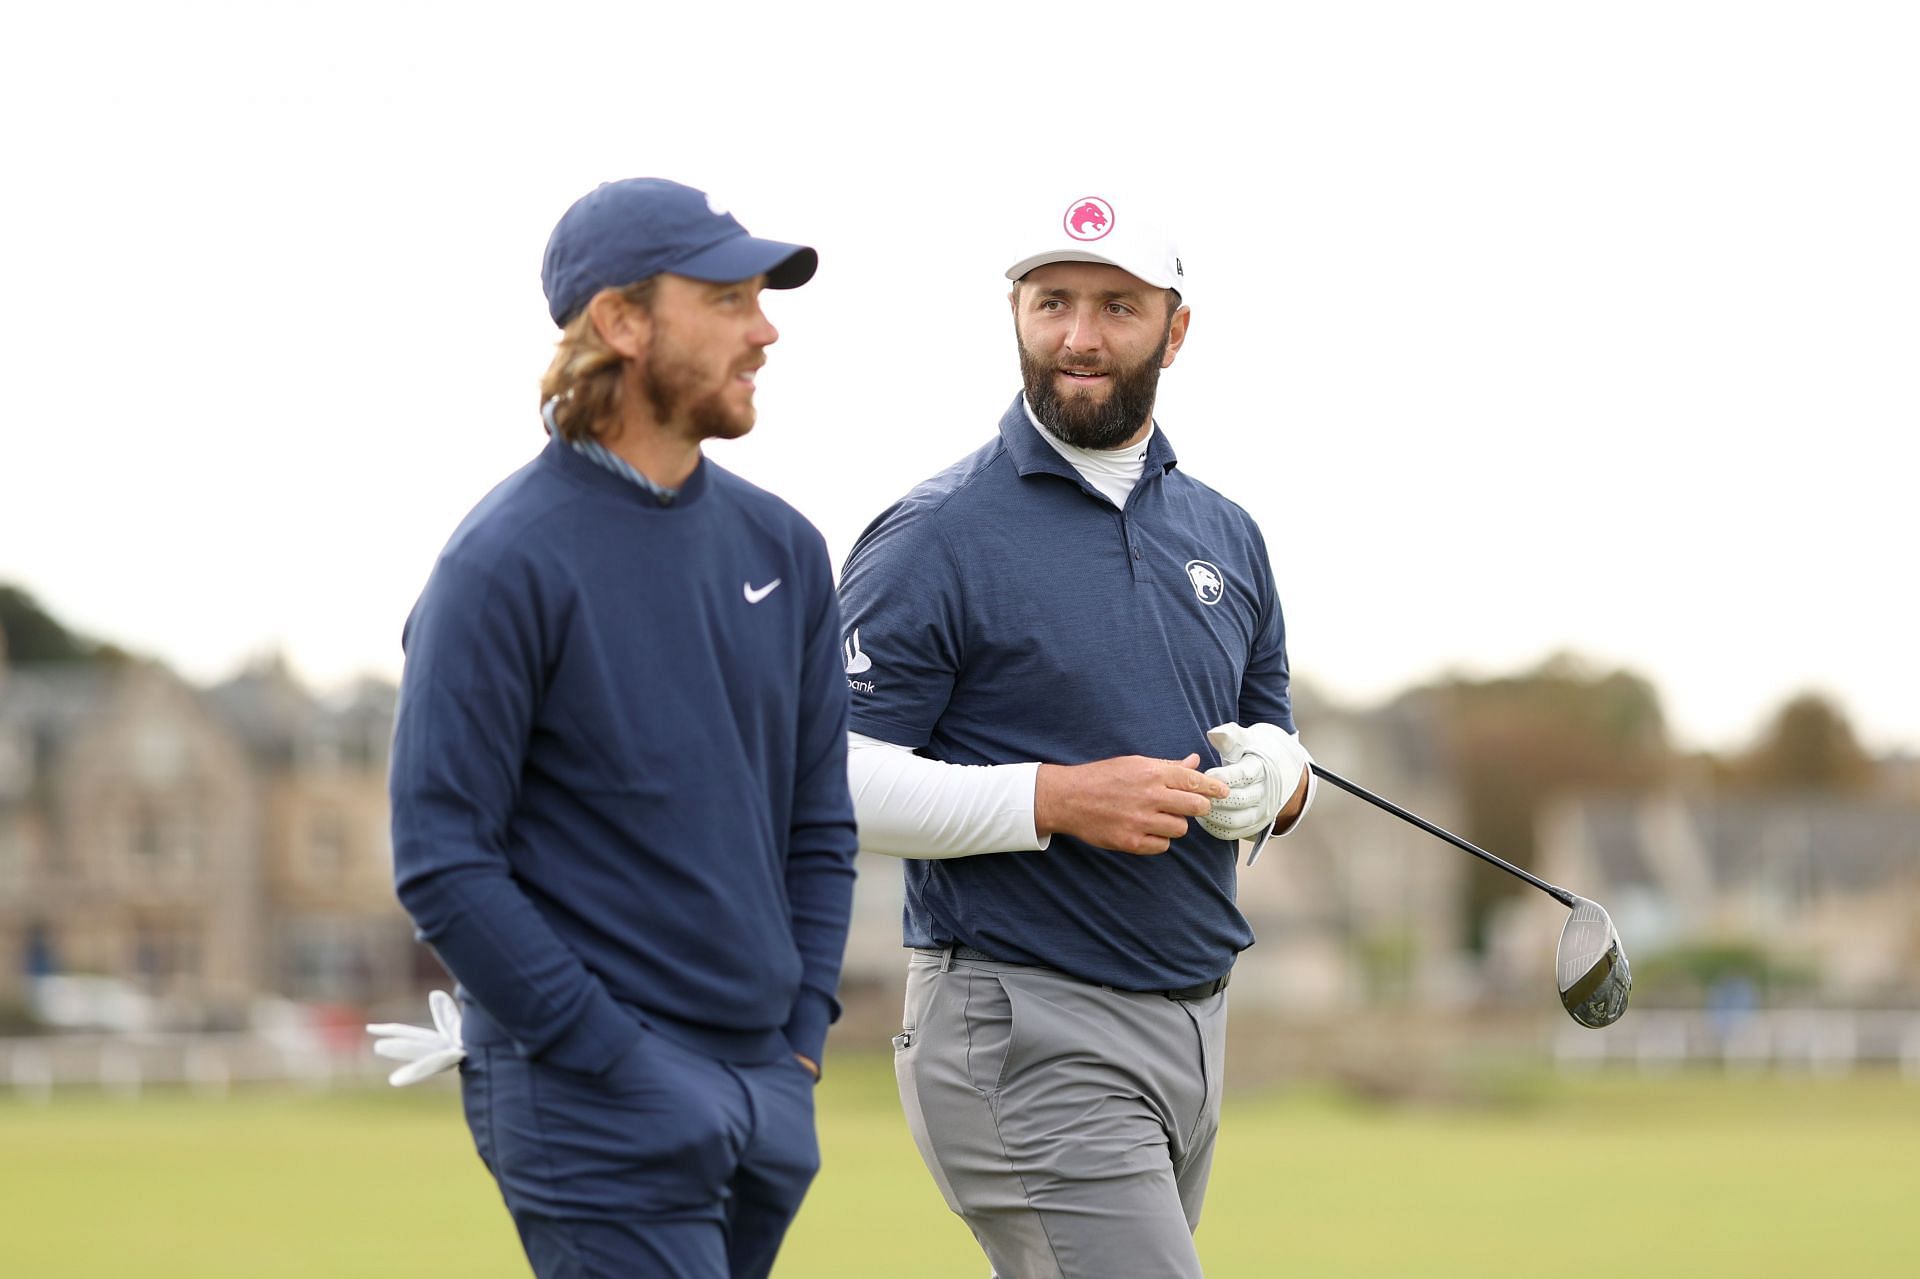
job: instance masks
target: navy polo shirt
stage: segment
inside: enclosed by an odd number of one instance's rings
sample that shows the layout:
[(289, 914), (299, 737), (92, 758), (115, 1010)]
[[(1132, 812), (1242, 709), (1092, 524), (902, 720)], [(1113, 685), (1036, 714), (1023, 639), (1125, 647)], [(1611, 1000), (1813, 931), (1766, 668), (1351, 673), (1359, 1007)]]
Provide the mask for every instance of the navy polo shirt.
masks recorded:
[[(1100, 495), (1039, 435), (1016, 396), (992, 442), (910, 492), (867, 527), (844, 565), (841, 588), (853, 730), (948, 763), (1077, 763), (1130, 754), (1176, 759), (1197, 751), (1203, 768), (1219, 763), (1204, 734), (1219, 722), (1270, 722), (1292, 730), (1283, 622), (1263, 538), (1246, 511), (1178, 469), (1172, 447), (1156, 427), (1140, 477), (1122, 510)], [(1006, 961), (1039, 964), (1124, 990), (1168, 989), (1218, 978), (1254, 939), (1235, 903), (1235, 846), (1193, 824), (1165, 855), (1140, 857), (1098, 849), (1066, 835), (1054, 835), (1049, 849), (906, 862), (905, 943), (910, 946), (968, 945)]]

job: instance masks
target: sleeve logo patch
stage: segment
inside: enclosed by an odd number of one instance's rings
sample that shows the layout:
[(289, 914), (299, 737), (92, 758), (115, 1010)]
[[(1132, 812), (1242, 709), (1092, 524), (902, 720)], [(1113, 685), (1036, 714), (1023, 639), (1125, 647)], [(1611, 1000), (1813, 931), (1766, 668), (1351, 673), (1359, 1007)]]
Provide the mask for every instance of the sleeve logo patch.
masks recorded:
[(851, 691), (870, 693), (875, 691), (875, 682), (855, 680), (852, 676), (868, 672), (873, 666), (872, 660), (860, 647), (859, 630), (855, 629), (842, 646), (845, 671), (848, 677), (848, 686)]
[(860, 674), (872, 669), (872, 660), (860, 649), (859, 632), (856, 628), (843, 645), (843, 652), (845, 671), (848, 675)]

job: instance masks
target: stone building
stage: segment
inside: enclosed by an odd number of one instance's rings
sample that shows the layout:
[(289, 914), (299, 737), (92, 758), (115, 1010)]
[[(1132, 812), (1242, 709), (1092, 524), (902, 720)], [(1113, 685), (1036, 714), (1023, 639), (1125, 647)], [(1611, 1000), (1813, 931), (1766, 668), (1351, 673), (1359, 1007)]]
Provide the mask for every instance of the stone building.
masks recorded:
[(0, 685), (0, 958), (0, 1000), (21, 1003), (29, 976), (81, 973), (125, 979), (165, 1007), (220, 1014), (238, 1011), (260, 987), (258, 959), (262, 938), (259, 792), (244, 750), (193, 689), (158, 666), (14, 668)]
[(367, 1004), (399, 998), (439, 976), (392, 897), (385, 780), (393, 690), (370, 683), (335, 703), (313, 699), (279, 665), (269, 664), (206, 693), (153, 664), (113, 663), (13, 667), (0, 681), (0, 1005), (24, 1006), (35, 977), (84, 975), (118, 982), (147, 1001), (156, 1024), (235, 1024), (264, 995)]
[[(1643, 798), (1609, 795), (1571, 795), (1551, 808), (1542, 822), (1542, 875), (1606, 906), (1636, 962), (1691, 948), (1734, 945), (1751, 947), (1801, 974), (1812, 987), (1799, 995), (1828, 1005), (1909, 1006), (1920, 988), (1913, 975), (1920, 970), (1920, 807), (1899, 798), (1815, 794), (1751, 796), (1670, 793)], [(1496, 932), (1495, 974), (1512, 974), (1552, 947), (1564, 914), (1515, 911)]]
[(268, 988), (294, 999), (378, 1005), (449, 980), (426, 948), (414, 942), (411, 925), (394, 897), (387, 766), (396, 693), (392, 686), (367, 680), (334, 699), (314, 699), (278, 661), (268, 661), (211, 690), (206, 698), (244, 744), (253, 766), (262, 814), (261, 867), (265, 929), (260, 963)]

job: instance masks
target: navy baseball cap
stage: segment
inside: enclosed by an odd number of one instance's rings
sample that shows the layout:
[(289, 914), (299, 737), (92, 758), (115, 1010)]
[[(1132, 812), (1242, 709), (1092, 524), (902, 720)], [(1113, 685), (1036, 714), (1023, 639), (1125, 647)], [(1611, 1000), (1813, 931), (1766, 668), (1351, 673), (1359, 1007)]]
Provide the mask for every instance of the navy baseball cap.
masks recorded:
[(818, 259), (814, 248), (751, 237), (734, 217), (701, 191), (663, 178), (637, 178), (605, 183), (575, 202), (562, 216), (552, 232), (543, 258), (542, 279), (552, 319), (564, 328), (602, 288), (627, 286), (665, 272), (719, 284), (766, 275), (769, 288), (788, 289), (804, 285), (816, 271)]

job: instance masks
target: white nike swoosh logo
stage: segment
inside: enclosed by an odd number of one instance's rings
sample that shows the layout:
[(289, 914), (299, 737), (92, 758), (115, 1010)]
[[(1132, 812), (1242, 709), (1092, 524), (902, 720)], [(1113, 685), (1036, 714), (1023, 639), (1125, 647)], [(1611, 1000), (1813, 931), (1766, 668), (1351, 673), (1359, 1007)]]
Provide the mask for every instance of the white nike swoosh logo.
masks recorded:
[(743, 582), (743, 591), (744, 597), (749, 604), (758, 604), (781, 584), (782, 579), (777, 578), (764, 586), (756, 589), (748, 582)]

